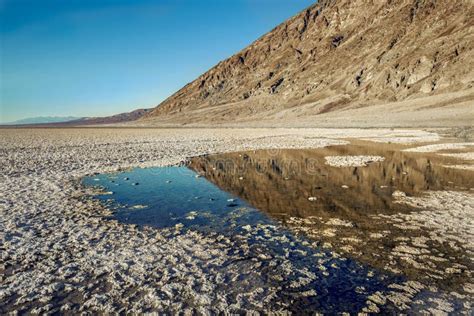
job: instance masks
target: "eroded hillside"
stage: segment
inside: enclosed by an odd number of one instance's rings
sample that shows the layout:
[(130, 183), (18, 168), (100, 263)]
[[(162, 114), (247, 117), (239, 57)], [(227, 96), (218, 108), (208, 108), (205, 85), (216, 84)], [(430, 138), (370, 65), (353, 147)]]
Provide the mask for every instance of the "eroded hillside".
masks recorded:
[[(473, 50), (474, 36), (474, 3), (469, 0), (405, 0), (401, 1), (385, 0), (326, 0), (314, 5), (280, 25), (237, 54), (220, 63), (171, 96), (143, 118), (146, 119), (170, 119), (184, 122), (245, 120), (260, 119), (268, 117), (304, 117), (393, 102), (396, 107), (397, 102), (427, 97), (429, 107), (440, 107), (452, 103), (473, 104), (474, 62)], [(443, 102), (431, 96), (461, 92)]]

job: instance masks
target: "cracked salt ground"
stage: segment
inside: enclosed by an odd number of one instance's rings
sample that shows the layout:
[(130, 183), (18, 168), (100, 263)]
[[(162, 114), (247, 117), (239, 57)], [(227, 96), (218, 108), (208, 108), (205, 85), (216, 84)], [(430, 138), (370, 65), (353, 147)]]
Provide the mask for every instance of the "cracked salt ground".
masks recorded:
[[(233, 151), (284, 148), (314, 148), (347, 143), (346, 138), (371, 138), (379, 142), (420, 143), (439, 140), (438, 134), (414, 130), (362, 129), (124, 129), (0, 129), (0, 314), (33, 314), (124, 313), (139, 314), (147, 312), (176, 313), (208, 313), (257, 311), (278, 312), (297, 308), (290, 301), (277, 305), (279, 288), (248, 289), (230, 286), (233, 280), (239, 281), (240, 271), (250, 271), (251, 278), (258, 280), (264, 273), (252, 265), (265, 259), (257, 257), (244, 261), (237, 251), (242, 243), (218, 233), (202, 233), (188, 229), (138, 227), (103, 218), (111, 216), (110, 210), (101, 203), (85, 197), (87, 193), (77, 180), (88, 174), (122, 171), (132, 167), (150, 167), (176, 165), (187, 157)], [(453, 285), (462, 284), (462, 289), (443, 290), (424, 281), (402, 281), (389, 284), (387, 289), (365, 294), (357, 287), (358, 298), (366, 295), (366, 302), (362, 310), (370, 311), (383, 310), (394, 306), (405, 313), (458, 313), (473, 314), (469, 304), (474, 290), (472, 279), (461, 272), (462, 282), (452, 274), (445, 280), (452, 280)], [(468, 217), (467, 192), (460, 192), (457, 197), (448, 192), (439, 199), (455, 200), (456, 213)], [(346, 224), (334, 227), (350, 237), (354, 224), (323, 218), (324, 225)], [(429, 207), (418, 220), (419, 229), (430, 229), (432, 218)], [(411, 232), (405, 230), (387, 233), (376, 225), (374, 239), (393, 238), (390, 234)], [(445, 205), (437, 202), (439, 220), (435, 225), (441, 227), (447, 215)], [(394, 242), (419, 248), (423, 240), (414, 240), (409, 233), (406, 239)], [(338, 245), (334, 240), (340, 239), (337, 232), (335, 238), (323, 242), (332, 245), (328, 250), (338, 259)], [(337, 151), (326, 155), (383, 155), (375, 151), (351, 153)], [(376, 249), (370, 253), (381, 253), (372, 262), (383, 261), (386, 252)], [(438, 229), (444, 239), (446, 232), (456, 235), (456, 229)], [(244, 176), (240, 183), (247, 186), (253, 178)], [(282, 264), (281, 278), (287, 277), (284, 273), (288, 264)], [(374, 163), (365, 168), (377, 168), (381, 163)], [(392, 218), (403, 224), (404, 216)], [(348, 183), (337, 183), (349, 185), (348, 193), (356, 189)], [(372, 278), (378, 269), (366, 273)], [(314, 232), (319, 229), (300, 225)], [(115, 189), (108, 199), (116, 198)], [(318, 199), (311, 204), (316, 205), (324, 200)], [(453, 256), (444, 253), (449, 262)], [(301, 214), (297, 219), (310, 219)], [(351, 253), (343, 252), (343, 257), (349, 257)], [(459, 215), (450, 220), (457, 223)], [(256, 227), (243, 225), (251, 231)], [(438, 259), (443, 254), (437, 253), (433, 256)], [(464, 161), (455, 165), (468, 166)], [(424, 200), (409, 200), (417, 204)], [(300, 294), (315, 294), (311, 290)]]

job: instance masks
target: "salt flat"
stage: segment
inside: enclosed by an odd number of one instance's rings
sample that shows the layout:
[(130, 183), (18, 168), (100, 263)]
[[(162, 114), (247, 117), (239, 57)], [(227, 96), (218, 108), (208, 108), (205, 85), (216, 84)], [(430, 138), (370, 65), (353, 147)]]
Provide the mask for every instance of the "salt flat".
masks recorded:
[[(348, 142), (352, 138), (411, 144), (440, 141), (436, 133), (417, 130), (376, 129), (122, 129), (0, 129), (0, 282), (0, 312), (15, 311), (32, 313), (77, 311), (126, 312), (167, 311), (196, 311), (291, 310), (291, 305), (277, 304), (274, 299), (281, 288), (263, 288), (259, 292), (246, 292), (244, 288), (223, 286), (228, 282), (237, 278), (242, 272), (259, 274), (259, 259), (237, 263), (238, 255), (233, 252), (236, 242), (217, 234), (204, 235), (190, 231), (179, 234), (173, 229), (143, 229), (103, 218), (111, 212), (96, 201), (87, 198), (85, 190), (79, 183), (80, 177), (98, 172), (110, 172), (132, 167), (160, 166), (177, 164), (189, 157), (210, 153), (271, 148), (315, 148)], [(426, 288), (420, 283), (406, 280), (392, 285), (390, 292), (367, 295), (367, 304), (361, 310), (376, 311), (384, 305), (391, 305), (400, 310), (411, 308), (436, 312), (470, 312), (471, 304), (456, 305), (456, 299), (469, 302), (468, 294), (474, 286), (467, 284), (463, 293), (442, 293), (433, 288)], [(457, 207), (472, 213), (472, 195), (456, 193), (455, 198)], [(303, 276), (303, 271), (294, 271), (289, 265), (283, 273)], [(472, 227), (465, 224), (463, 235), (472, 236)], [(437, 202), (437, 213), (442, 212), (442, 205)], [(404, 218), (396, 220), (402, 226)], [(427, 225), (429, 219), (423, 219), (423, 225)]]

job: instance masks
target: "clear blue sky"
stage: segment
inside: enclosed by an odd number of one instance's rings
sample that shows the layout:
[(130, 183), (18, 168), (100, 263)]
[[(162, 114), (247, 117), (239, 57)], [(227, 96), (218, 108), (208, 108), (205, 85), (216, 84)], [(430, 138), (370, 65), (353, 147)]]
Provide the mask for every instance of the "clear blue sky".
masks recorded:
[(280, 23), (312, 4), (315, 0), (100, 0), (0, 0), (0, 121), (5, 122), (27, 117), (42, 116), (95, 116), (108, 115), (144, 107), (152, 107), (214, 65), (243, 48)]

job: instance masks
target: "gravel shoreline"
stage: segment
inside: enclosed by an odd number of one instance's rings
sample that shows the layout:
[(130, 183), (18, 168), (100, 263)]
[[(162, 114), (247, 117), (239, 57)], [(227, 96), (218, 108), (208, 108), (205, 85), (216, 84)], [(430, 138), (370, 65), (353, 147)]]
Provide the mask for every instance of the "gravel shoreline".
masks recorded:
[[(179, 235), (173, 230), (140, 229), (132, 225), (126, 225), (104, 218), (111, 212), (96, 201), (88, 199), (84, 188), (79, 185), (79, 179), (88, 174), (118, 171), (125, 168), (173, 165), (197, 155), (242, 150), (292, 148), (313, 148), (345, 143), (347, 138), (373, 139), (406, 143), (437, 141), (438, 134), (411, 130), (365, 129), (197, 129), (1, 129), (0, 152), (0, 245), (0, 313), (13, 312), (43, 313), (92, 311), (111, 312), (187, 311), (191, 312), (261, 310), (287, 310), (289, 306), (279, 305), (273, 299), (279, 289), (266, 288), (259, 293), (245, 292), (245, 288), (235, 287), (232, 293), (220, 286), (245, 271), (251, 271), (254, 266), (229, 265), (237, 257), (232, 253), (233, 241), (217, 235), (206, 236), (190, 231)], [(409, 302), (423, 287), (409, 282), (393, 289), (399, 294), (387, 296), (402, 311), (410, 306)], [(366, 311), (376, 311), (386, 298), (381, 294), (367, 302)], [(448, 312), (454, 308), (440, 298), (434, 310)], [(471, 306), (463, 306), (460, 310), (469, 310)], [(220, 267), (228, 265), (224, 272)]]

